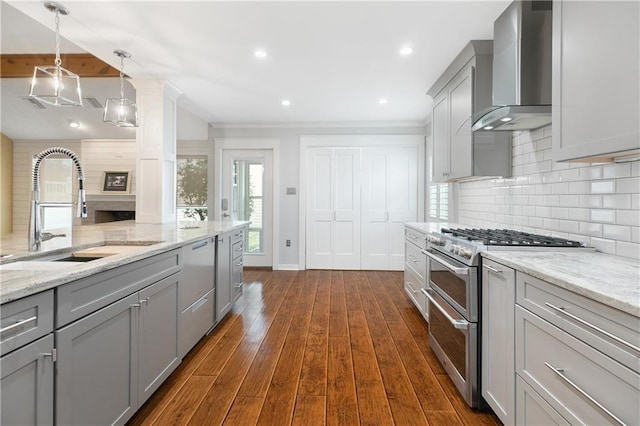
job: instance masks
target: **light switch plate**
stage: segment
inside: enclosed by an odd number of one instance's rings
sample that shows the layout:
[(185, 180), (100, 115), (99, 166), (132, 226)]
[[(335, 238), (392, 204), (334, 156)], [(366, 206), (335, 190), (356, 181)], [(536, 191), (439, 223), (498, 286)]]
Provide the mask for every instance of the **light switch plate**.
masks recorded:
[(296, 195), (296, 188), (294, 187), (287, 187), (286, 190), (286, 194), (289, 195)]

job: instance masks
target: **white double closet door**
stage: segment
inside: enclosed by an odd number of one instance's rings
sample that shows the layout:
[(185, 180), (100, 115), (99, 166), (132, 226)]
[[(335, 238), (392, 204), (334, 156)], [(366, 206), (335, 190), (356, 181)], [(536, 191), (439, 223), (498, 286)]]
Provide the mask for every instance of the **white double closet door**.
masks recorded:
[(306, 268), (311, 269), (345, 269), (402, 270), (404, 265), (404, 237), (403, 222), (418, 220), (418, 146), (404, 147), (326, 148), (309, 148), (306, 163), (307, 168), (306, 185), (307, 190), (306, 215)]

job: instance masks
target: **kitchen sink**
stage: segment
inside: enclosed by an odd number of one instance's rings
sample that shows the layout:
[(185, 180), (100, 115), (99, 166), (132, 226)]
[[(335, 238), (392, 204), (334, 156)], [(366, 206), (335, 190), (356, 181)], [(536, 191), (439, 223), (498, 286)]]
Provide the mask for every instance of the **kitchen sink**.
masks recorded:
[(53, 259), (52, 261), (57, 262), (88, 262), (94, 260), (101, 259), (107, 256), (97, 256), (99, 257), (91, 256), (76, 256), (72, 254), (72, 255), (57, 259)]

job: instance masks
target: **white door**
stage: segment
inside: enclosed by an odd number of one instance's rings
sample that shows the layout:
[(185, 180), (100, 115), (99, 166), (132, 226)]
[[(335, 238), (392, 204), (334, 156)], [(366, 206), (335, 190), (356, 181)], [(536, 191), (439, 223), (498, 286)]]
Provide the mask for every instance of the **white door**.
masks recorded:
[(417, 202), (418, 198), (418, 148), (414, 147), (380, 148), (364, 148), (362, 158), (362, 256), (361, 265), (363, 269), (386, 270), (402, 270), (404, 266), (404, 222), (417, 220), (418, 212)]
[(309, 150), (306, 163), (307, 170), (306, 241), (306, 264), (308, 269), (360, 269), (360, 149), (313, 148)]
[(273, 219), (273, 154), (271, 150), (224, 150), (222, 152), (222, 219), (229, 218), (235, 220), (251, 222), (245, 235), (244, 248), (244, 266), (273, 267), (273, 231), (272, 227)]

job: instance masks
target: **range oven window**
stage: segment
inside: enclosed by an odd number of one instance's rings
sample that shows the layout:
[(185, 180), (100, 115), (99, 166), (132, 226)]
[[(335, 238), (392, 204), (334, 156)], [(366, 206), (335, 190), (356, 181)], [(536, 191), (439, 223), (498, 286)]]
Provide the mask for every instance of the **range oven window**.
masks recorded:
[(444, 293), (465, 309), (467, 308), (467, 283), (459, 276), (451, 272), (435, 261), (431, 261), (430, 279), (431, 283), (440, 289)]
[(466, 383), (467, 379), (466, 360), (466, 337), (464, 331), (455, 328), (447, 318), (442, 313), (438, 307), (430, 308), (429, 317), (429, 330), (431, 334)]

